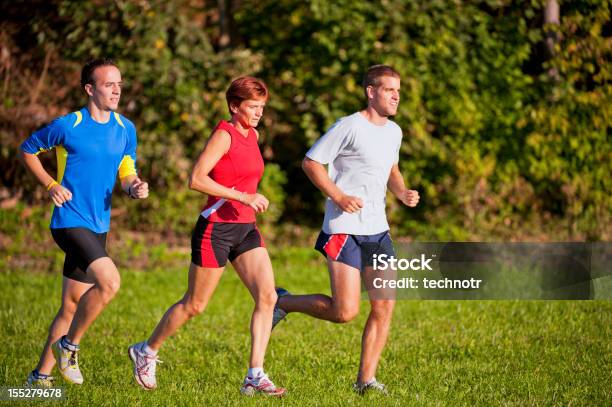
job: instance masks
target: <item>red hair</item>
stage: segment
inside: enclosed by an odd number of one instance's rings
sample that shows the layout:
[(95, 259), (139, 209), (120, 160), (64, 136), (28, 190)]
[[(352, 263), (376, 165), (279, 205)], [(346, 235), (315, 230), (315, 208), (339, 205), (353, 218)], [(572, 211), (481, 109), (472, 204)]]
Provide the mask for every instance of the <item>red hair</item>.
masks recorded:
[(262, 98), (267, 99), (269, 94), (266, 84), (260, 79), (249, 76), (243, 76), (234, 80), (229, 87), (226, 93), (226, 98), (231, 114), (231, 105), (239, 106), (242, 101), (250, 99), (260, 99)]

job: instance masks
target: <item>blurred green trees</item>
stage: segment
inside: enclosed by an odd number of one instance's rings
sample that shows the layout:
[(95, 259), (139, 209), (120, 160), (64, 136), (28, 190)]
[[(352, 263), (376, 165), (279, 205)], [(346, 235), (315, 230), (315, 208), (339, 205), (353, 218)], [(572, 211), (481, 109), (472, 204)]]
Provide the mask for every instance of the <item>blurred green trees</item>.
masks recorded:
[[(92, 56), (110, 56), (119, 61), (126, 85), (121, 105), (123, 113), (136, 123), (139, 134), (139, 168), (153, 189), (151, 200), (127, 207), (126, 224), (183, 233), (191, 228), (204, 198), (185, 188), (190, 167), (217, 120), (228, 117), (223, 94), (232, 78), (247, 73), (262, 77), (270, 85), (271, 96), (261, 128), (263, 153), (268, 165), (262, 186), (275, 208), (265, 220), (267, 229), (279, 222), (319, 226), (322, 198), (301, 172), (300, 163), (305, 151), (334, 121), (363, 107), (364, 99), (360, 83), (363, 70), (375, 63), (389, 63), (402, 73), (402, 100), (396, 120), (404, 131), (401, 167), (409, 185), (421, 191), (422, 200), (418, 210), (403, 208), (390, 198), (390, 217), (400, 234), (422, 239), (551, 239), (610, 239), (612, 231), (610, 112), (611, 93), (609, 60), (612, 46), (609, 1), (585, 0), (561, 2), (560, 26), (544, 26), (543, 1), (364, 1), (230, 0), (78, 2), (54, 0), (5, 3), (0, 24), (0, 69), (3, 103), (0, 109), (1, 199), (19, 196), (34, 204), (45, 195), (16, 163), (15, 153), (20, 141), (36, 127), (85, 103), (77, 82), (81, 63)], [(557, 40), (552, 55), (544, 45), (546, 34), (555, 32)]]

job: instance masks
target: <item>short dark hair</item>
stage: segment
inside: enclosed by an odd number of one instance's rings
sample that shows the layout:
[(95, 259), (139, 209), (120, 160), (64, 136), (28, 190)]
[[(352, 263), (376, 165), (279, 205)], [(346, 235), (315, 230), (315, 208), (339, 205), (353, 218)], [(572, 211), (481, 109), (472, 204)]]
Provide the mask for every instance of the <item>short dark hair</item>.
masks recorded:
[(244, 76), (236, 79), (232, 82), (226, 93), (226, 100), (231, 113), (231, 105), (239, 106), (242, 101), (249, 99), (263, 98), (267, 99), (269, 95), (269, 92), (267, 87), (263, 80), (249, 76)]
[(81, 85), (83, 88), (88, 84), (94, 84), (93, 74), (96, 68), (104, 66), (113, 66), (118, 68), (117, 64), (113, 60), (109, 58), (98, 58), (88, 61), (83, 67), (81, 73)]
[(393, 68), (387, 65), (380, 64), (369, 67), (364, 76), (363, 81), (363, 87), (367, 98), (367, 86), (378, 86), (380, 83), (379, 79), (384, 76), (389, 76), (393, 77), (400, 78), (400, 74)]

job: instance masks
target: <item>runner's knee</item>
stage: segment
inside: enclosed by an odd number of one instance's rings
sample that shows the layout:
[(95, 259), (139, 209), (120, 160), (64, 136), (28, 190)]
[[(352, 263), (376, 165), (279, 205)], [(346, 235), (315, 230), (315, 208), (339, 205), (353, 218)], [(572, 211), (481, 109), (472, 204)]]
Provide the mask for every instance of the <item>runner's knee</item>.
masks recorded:
[(379, 300), (372, 303), (371, 311), (371, 315), (376, 318), (381, 320), (386, 319), (390, 319), (392, 315), (395, 303), (395, 301), (391, 300)]
[(183, 304), (184, 308), (189, 318), (191, 318), (200, 314), (205, 310), (206, 306), (206, 305), (203, 301), (199, 301), (192, 299), (188, 299), (183, 302)]
[(268, 291), (259, 293), (256, 300), (257, 304), (258, 307), (271, 308), (275, 306), (278, 297), (276, 291), (274, 290), (270, 290)]
[(352, 305), (353, 306), (346, 305), (342, 305), (344, 306), (335, 307), (334, 314), (333, 313), (334, 318), (333, 322), (342, 323), (346, 323), (351, 321), (357, 317), (359, 311), (359, 307)]
[(63, 301), (58, 313), (62, 318), (66, 318), (71, 319), (74, 315), (77, 309), (78, 303), (78, 302), (71, 300), (65, 300), (67, 301)]
[(120, 278), (118, 275), (115, 277), (98, 283), (98, 287), (101, 292), (102, 299), (103, 303), (107, 304), (112, 300), (119, 290), (120, 286)]

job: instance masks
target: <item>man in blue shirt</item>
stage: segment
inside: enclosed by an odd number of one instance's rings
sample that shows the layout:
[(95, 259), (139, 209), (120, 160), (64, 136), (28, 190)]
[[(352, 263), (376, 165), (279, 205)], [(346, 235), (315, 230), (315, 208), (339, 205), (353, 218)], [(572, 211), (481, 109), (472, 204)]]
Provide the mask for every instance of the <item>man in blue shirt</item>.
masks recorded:
[[(116, 112), (121, 94), (121, 74), (114, 62), (108, 59), (98, 59), (89, 62), (82, 68), (81, 83), (89, 98), (87, 106), (80, 110), (61, 117), (31, 135), (21, 146), (22, 159), (28, 169), (48, 191), (54, 206), (50, 227), (54, 240), (66, 254), (63, 273), (62, 305), (50, 327), (48, 337), (37, 367), (28, 376), (28, 384), (49, 387), (54, 379), (50, 375), (56, 358), (60, 373), (69, 383), (80, 384), (84, 381), (78, 365), (79, 342), (87, 329), (118, 291), (120, 284), (120, 275), (115, 265), (106, 252), (106, 235), (109, 229), (112, 191), (118, 174), (124, 191), (135, 200), (148, 197), (148, 184), (138, 178), (135, 166), (137, 141), (135, 128), (132, 122)], [(56, 150), (58, 169), (57, 179), (53, 178), (43, 167), (37, 155), (52, 149)]]

